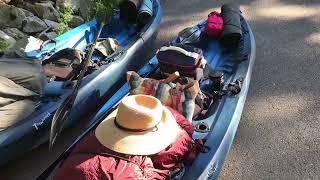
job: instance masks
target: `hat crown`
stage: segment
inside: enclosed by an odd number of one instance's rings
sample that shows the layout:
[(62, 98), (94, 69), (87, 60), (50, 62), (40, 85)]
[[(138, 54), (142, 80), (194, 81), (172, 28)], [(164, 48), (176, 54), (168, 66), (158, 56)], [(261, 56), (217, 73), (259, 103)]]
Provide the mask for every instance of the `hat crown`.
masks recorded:
[(181, 130), (170, 110), (161, 104), (159, 100), (153, 97), (144, 95), (139, 95), (135, 96), (131, 96), (125, 97), (119, 105), (116, 111), (112, 113), (103, 121), (99, 125), (95, 130), (95, 134), (99, 142), (104, 146), (111, 150), (119, 153), (135, 155), (150, 155), (155, 154), (166, 148), (176, 140), (182, 130)]
[(157, 99), (151, 96), (141, 95), (131, 95), (133, 96), (128, 96), (123, 99), (120, 103), (118, 107), (118, 111), (116, 117), (116, 122), (122, 127), (127, 129), (136, 130), (140, 130), (149, 129), (156, 126), (161, 121), (162, 117), (163, 108), (161, 102)]

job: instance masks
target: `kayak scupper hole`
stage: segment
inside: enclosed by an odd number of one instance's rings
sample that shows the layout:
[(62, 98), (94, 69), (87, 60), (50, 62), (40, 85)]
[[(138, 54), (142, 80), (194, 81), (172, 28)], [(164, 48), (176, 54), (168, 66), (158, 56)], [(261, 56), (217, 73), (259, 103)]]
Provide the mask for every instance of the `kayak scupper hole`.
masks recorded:
[(204, 124), (200, 124), (199, 127), (199, 129), (203, 131), (208, 129), (208, 127)]
[(206, 133), (209, 132), (209, 127), (207, 123), (205, 122), (202, 122), (198, 123), (195, 127), (195, 131), (202, 133)]

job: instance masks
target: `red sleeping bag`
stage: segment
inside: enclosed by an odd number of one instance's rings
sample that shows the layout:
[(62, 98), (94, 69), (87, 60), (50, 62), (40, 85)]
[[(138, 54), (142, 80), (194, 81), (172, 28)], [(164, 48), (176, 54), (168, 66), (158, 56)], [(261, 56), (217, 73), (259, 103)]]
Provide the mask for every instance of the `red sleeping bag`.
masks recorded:
[(181, 115), (175, 110), (169, 107), (167, 107), (175, 117), (178, 124), (186, 131), (182, 131), (177, 140), (167, 148), (156, 154), (151, 156), (143, 156), (127, 155), (115, 152), (103, 146), (96, 138), (94, 131), (80, 141), (76, 146), (68, 158), (63, 162), (62, 166), (58, 169), (54, 179), (83, 180), (114, 179), (167, 179), (170, 174), (172, 169), (179, 166), (182, 162), (186, 165), (192, 163), (196, 156), (197, 150), (193, 140), (190, 135), (193, 133), (193, 126), (185, 117)]

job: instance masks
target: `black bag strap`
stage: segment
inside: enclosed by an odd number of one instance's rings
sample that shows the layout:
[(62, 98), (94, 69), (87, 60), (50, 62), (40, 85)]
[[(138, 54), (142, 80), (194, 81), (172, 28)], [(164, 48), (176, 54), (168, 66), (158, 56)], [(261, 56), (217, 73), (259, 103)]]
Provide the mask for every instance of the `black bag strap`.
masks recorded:
[(43, 65), (53, 63), (59, 60), (60, 59), (65, 59), (70, 60), (70, 63), (67, 64), (70, 65), (73, 63), (80, 64), (82, 60), (82, 56), (79, 50), (74, 49), (70, 48), (65, 48), (67, 49), (63, 49), (54, 54), (50, 57), (49, 58), (42, 61), (42, 63)]

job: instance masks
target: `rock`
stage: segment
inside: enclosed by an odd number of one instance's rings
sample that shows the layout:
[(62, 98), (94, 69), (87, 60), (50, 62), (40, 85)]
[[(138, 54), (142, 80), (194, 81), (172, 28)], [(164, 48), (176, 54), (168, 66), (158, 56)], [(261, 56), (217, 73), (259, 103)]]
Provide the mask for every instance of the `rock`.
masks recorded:
[(57, 24), (57, 22), (45, 19), (43, 20), (48, 27), (50, 27), (54, 30), (58, 28), (59, 24), (58, 22)]
[(22, 26), (22, 30), (23, 32), (30, 33), (41, 32), (47, 28), (47, 25), (39, 18), (35, 16), (28, 16), (30, 17), (26, 17), (23, 21)]
[(59, 16), (59, 12), (55, 9), (51, 3), (47, 2), (43, 3), (35, 3), (34, 7), (34, 11), (37, 13), (35, 14), (41, 18), (50, 20), (57, 21), (57, 20)]
[(53, 5), (54, 7), (55, 3), (54, 1), (56, 0), (54, 0), (50, 1), (52, 0), (39, 0), (41, 1), (38, 0), (38, 2), (43, 3), (49, 3)]
[[(10, 3), (12, 5), (16, 6), (23, 3), (25, 1), (23, 0), (11, 0)], [(1, 1), (2, 0), (0, 0), (0, 1)]]
[(72, 7), (72, 8), (76, 13), (79, 10), (80, 6), (80, 0), (56, 0), (56, 6), (60, 8)]
[(43, 41), (32, 36), (28, 36), (30, 37), (19, 39), (21, 40), (17, 41), (15, 45), (12, 49), (16, 55), (18, 55), (20, 57), (24, 57), (26, 56), (26, 52), (30, 52), (35, 50), (39, 50), (41, 46), (43, 43)]
[(44, 41), (51, 40), (49, 39), (53, 39), (58, 36), (57, 35), (55, 32), (47, 32), (49, 33), (45, 33), (41, 35), (40, 36), (39, 38)]
[(90, 20), (88, 18), (89, 11), (89, 7), (91, 6), (91, 1), (85, 0), (79, 0), (81, 5), (79, 9), (81, 17), (86, 20)]
[(25, 12), (26, 16), (31, 16), (31, 14), (33, 15), (37, 13), (35, 12), (34, 8), (34, 4), (31, 3), (26, 1), (27, 2), (22, 1), (22, 2), (17, 4), (16, 6), (20, 8)]
[(26, 17), (24, 12), (21, 9), (14, 6), (2, 4), (0, 4), (0, 27), (3, 28), (9, 27), (14, 28), (20, 28), (22, 24), (23, 19)]
[(0, 5), (2, 3), (3, 4), (7, 4), (12, 0), (0, 0)]
[(26, 17), (30, 16), (34, 16), (35, 15), (31, 12), (25, 9), (20, 8), (25, 14)]
[(76, 27), (84, 23), (84, 21), (82, 17), (74, 15), (71, 20), (69, 24), (70, 24), (71, 27)]
[(16, 40), (8, 35), (4, 32), (0, 30), (0, 52), (6, 52), (14, 46), (16, 42)]
[(7, 28), (3, 30), (6, 34), (12, 37), (16, 40), (17, 40), (28, 37), (28, 35), (22, 32), (16, 28)]

